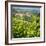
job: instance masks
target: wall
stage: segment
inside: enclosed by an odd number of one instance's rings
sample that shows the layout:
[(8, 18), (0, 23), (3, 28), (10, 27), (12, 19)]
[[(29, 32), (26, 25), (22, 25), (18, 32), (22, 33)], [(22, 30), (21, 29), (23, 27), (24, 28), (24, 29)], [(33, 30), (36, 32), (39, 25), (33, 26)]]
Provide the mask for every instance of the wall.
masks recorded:
[[(5, 27), (4, 26), (5, 26), (5, 2), (4, 2), (5, 0), (0, 0), (0, 46), (5, 46), (4, 44), (5, 44)], [(16, 46), (46, 46), (46, 43), (38, 43), (38, 44), (22, 44), (22, 45), (16, 45)], [(38, 2), (46, 2), (46, 0), (24, 0), (24, 1), (34, 1), (35, 2), (35, 1), (38, 1)], [(13, 45), (9, 45), (9, 46), (13, 46)], [(22, 1), (22, 0), (21, 0)], [(46, 18), (45, 18), (46, 19)], [(46, 21), (45, 22), (46, 22)], [(15, 46), (15, 45), (14, 46)]]

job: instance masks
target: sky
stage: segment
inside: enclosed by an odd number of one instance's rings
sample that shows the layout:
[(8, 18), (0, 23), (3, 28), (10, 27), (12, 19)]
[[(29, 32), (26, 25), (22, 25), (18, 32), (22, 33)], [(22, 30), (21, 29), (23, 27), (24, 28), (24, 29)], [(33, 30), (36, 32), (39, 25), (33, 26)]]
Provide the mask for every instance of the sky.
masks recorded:
[(11, 8), (17, 9), (21, 9), (28, 10), (26, 9), (31, 10), (29, 9), (33, 10), (35, 9), (36, 10), (40, 10), (40, 8), (38, 7), (13, 7)]

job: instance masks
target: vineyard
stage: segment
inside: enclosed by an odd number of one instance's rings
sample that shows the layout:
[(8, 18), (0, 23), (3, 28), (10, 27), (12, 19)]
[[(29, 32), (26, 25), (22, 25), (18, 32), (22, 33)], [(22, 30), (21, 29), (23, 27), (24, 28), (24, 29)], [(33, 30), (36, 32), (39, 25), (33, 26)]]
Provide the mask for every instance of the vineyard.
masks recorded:
[(23, 12), (25, 13), (21, 12), (17, 12), (16, 14), (12, 14), (11, 20), (12, 19), (11, 23), (11, 27), (12, 37), (15, 38), (25, 38), (36, 37), (40, 37), (40, 14), (38, 12), (37, 14), (35, 13)]

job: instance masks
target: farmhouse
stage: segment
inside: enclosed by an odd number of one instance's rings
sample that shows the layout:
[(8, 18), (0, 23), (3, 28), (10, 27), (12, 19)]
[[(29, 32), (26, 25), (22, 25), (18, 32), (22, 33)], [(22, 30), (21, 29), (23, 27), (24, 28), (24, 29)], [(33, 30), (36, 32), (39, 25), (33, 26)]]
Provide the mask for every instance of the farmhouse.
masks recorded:
[(22, 16), (20, 17), (25, 16), (26, 16), (30, 17), (32, 14), (27, 12), (28, 13), (23, 14), (25, 13), (16, 13), (15, 16)]

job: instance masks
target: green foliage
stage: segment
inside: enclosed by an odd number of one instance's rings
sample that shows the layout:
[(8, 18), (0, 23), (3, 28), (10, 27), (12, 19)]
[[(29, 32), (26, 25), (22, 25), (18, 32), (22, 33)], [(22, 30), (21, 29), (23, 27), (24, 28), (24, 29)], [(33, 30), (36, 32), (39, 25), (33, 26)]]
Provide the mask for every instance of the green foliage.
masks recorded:
[(21, 16), (17, 15), (19, 16), (16, 15), (12, 15), (11, 19), (12, 18), (11, 24), (12, 22), (11, 26), (12, 24), (11, 28), (13, 37), (12, 35), (12, 37), (17, 38), (22, 38), (23, 36), (23, 38), (36, 37), (40, 37), (40, 15), (34, 14), (33, 14), (29, 16), (24, 15), (26, 16)]

